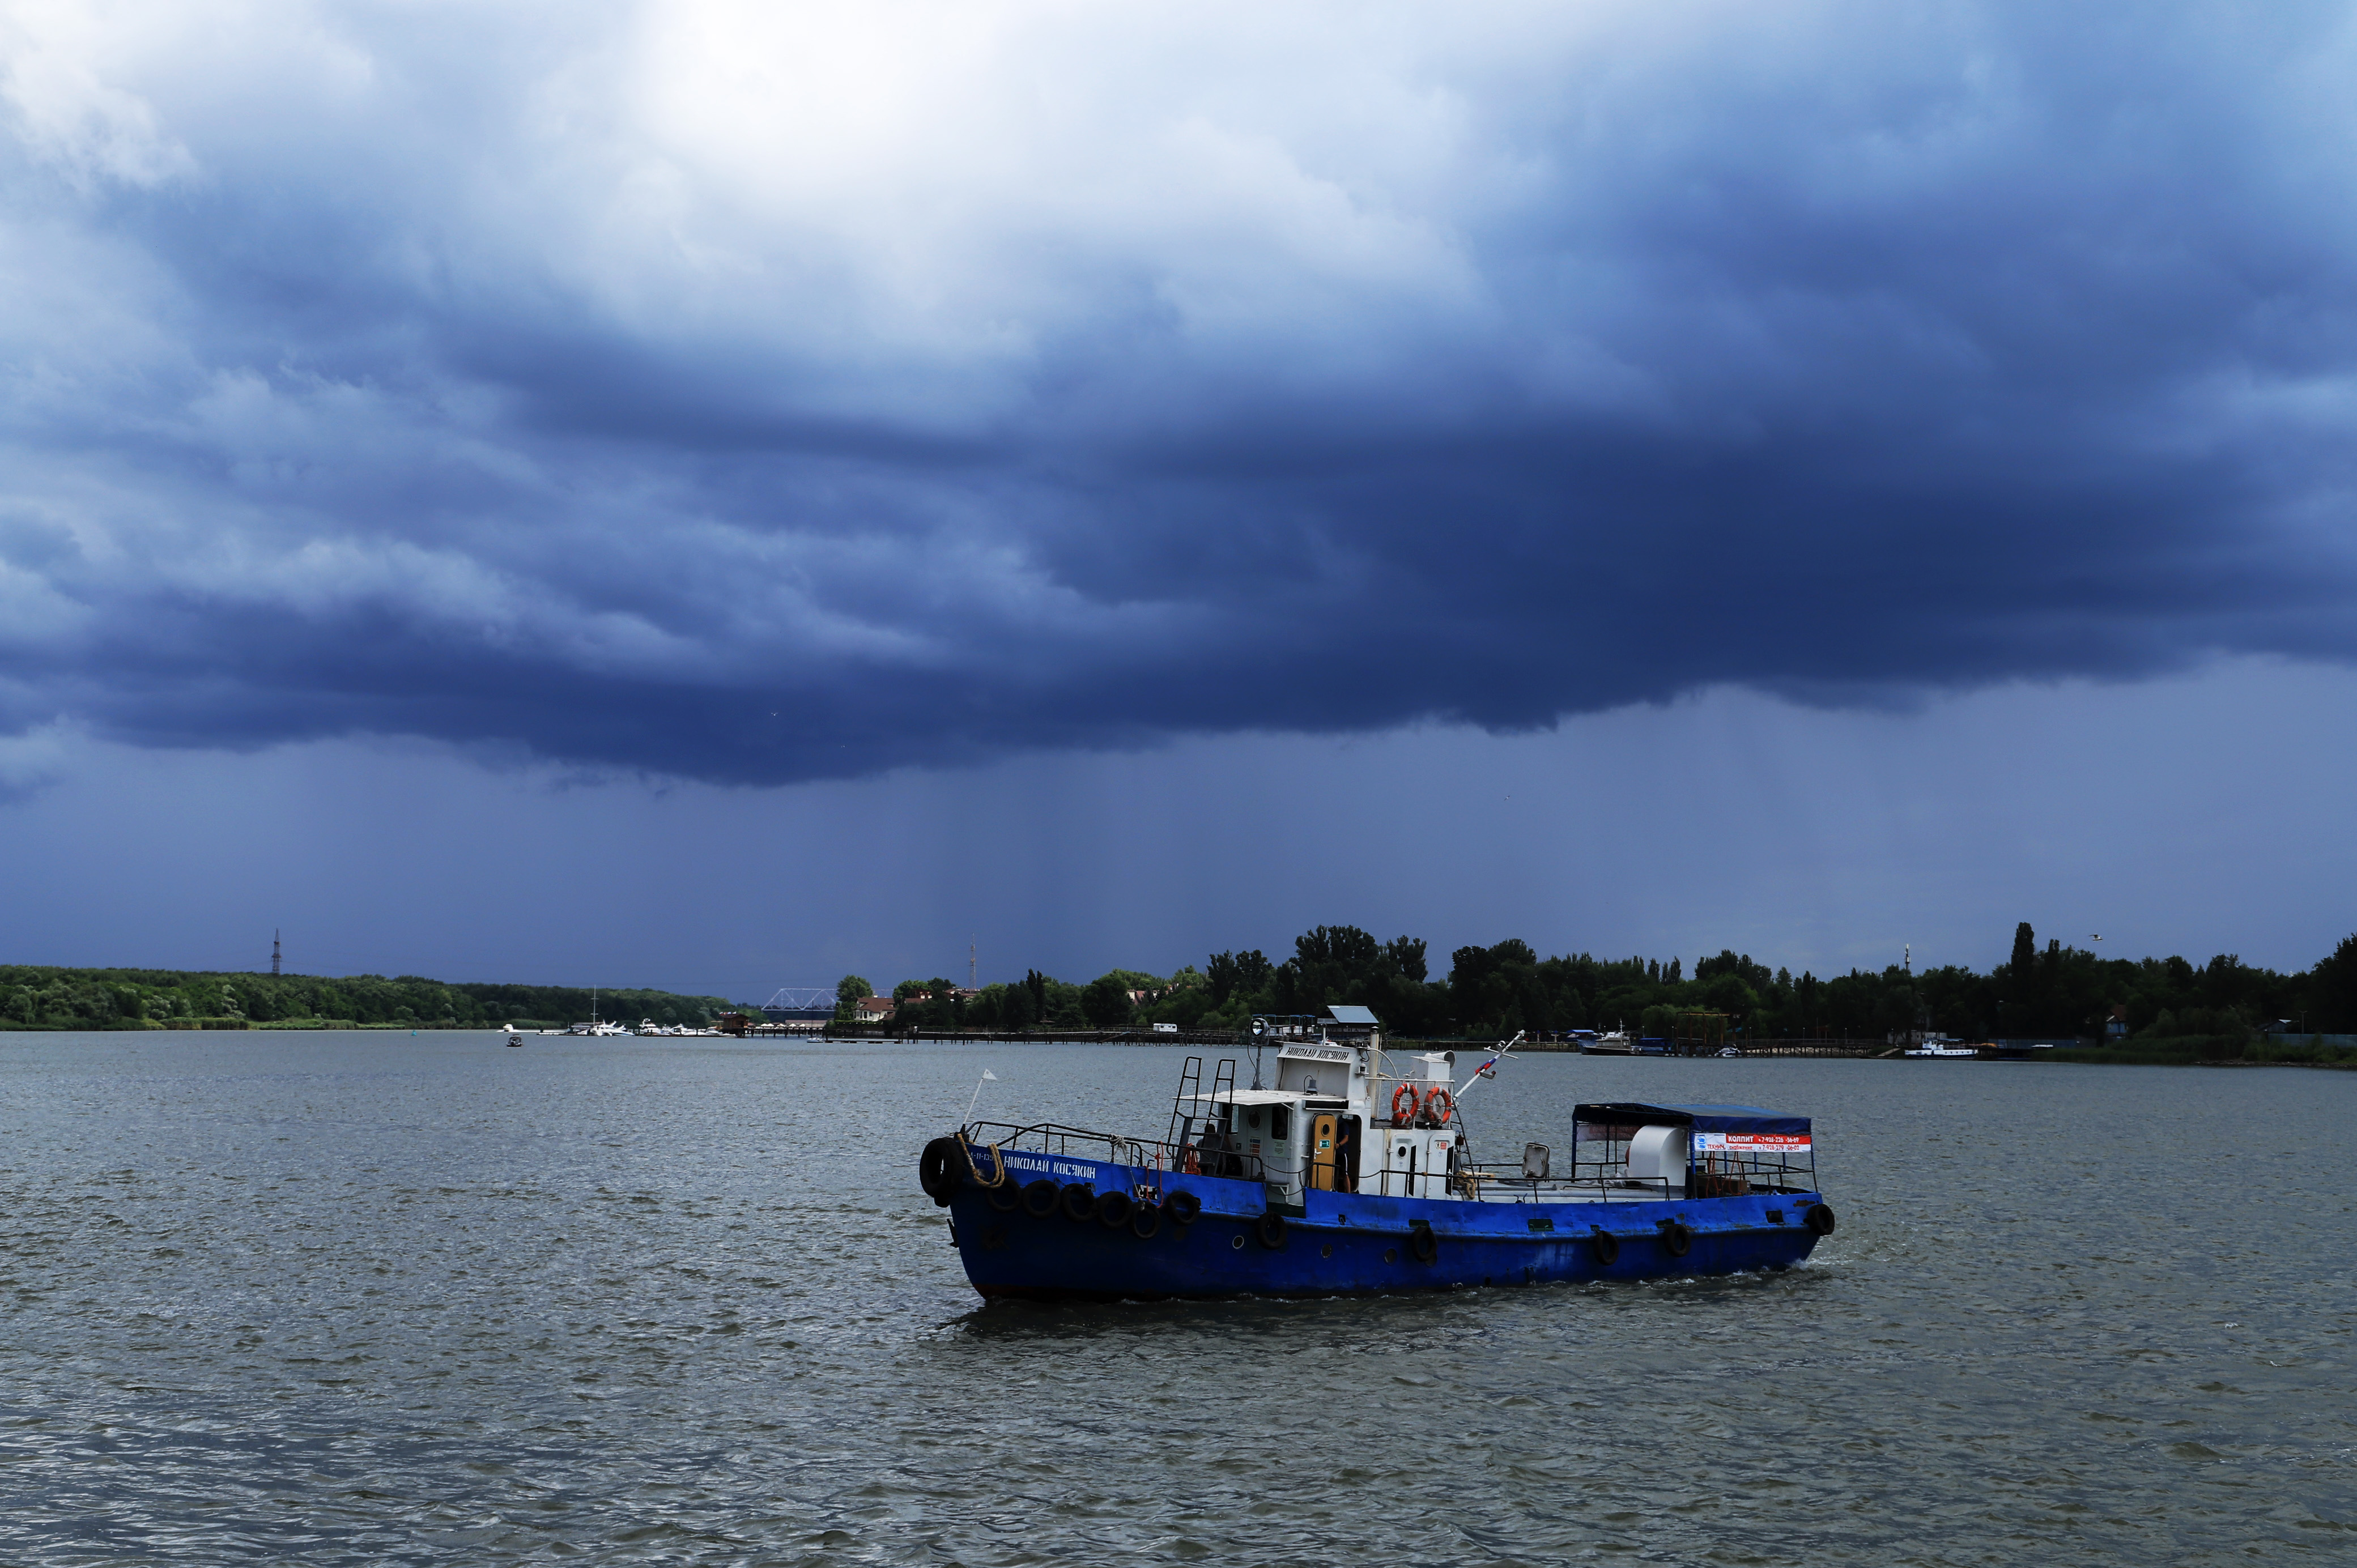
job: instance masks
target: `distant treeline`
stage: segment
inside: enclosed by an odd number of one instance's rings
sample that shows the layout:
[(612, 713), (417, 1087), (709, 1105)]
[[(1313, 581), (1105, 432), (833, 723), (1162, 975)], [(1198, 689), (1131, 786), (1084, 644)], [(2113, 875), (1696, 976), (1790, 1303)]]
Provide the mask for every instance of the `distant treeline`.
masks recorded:
[[(1396, 1035), (1495, 1036), (1592, 1028), (1667, 1036), (1683, 1012), (1723, 1014), (1730, 1029), (1750, 1037), (1879, 1038), (1919, 1029), (1970, 1038), (2106, 1037), (2152, 1041), (2247, 1039), (2288, 1019), (2301, 1033), (2357, 1033), (2357, 934), (2309, 970), (2286, 975), (2222, 954), (2198, 966), (2180, 957), (2113, 960), (2050, 940), (2040, 946), (2029, 922), (2017, 927), (2010, 959), (1985, 974), (1953, 964), (1910, 973), (1901, 965), (1825, 977), (1770, 968), (1731, 950), (1698, 960), (1688, 973), (1681, 959), (1600, 959), (1586, 953), (1544, 958), (1520, 939), (1455, 950), (1445, 979), (1430, 977), (1424, 940), (1403, 937), (1385, 942), (1352, 927), (1320, 927), (1296, 939), (1296, 953), (1279, 963), (1258, 950), (1220, 952), (1168, 976), (1119, 969), (1080, 985), (1031, 971), (1024, 980), (962, 996), (946, 978), (900, 983), (895, 1024), (919, 1028), (1119, 1028), (1169, 1022), (1184, 1028), (1242, 1028), (1254, 1014), (1318, 1014), (1335, 1003), (1368, 1005)], [(840, 1017), (873, 988), (856, 974), (839, 985)]]
[[(147, 1026), (158, 1022), (212, 1018), (281, 1025), (296, 1022), (441, 1028), (495, 1027), (506, 1022), (567, 1024), (590, 1018), (592, 993), (585, 987), (445, 983), (421, 977), (361, 975), (338, 978), (252, 973), (0, 965), (0, 1027), (86, 1029)], [(628, 989), (598, 992), (597, 1012), (607, 1020), (700, 1025), (737, 1005), (721, 998)]]

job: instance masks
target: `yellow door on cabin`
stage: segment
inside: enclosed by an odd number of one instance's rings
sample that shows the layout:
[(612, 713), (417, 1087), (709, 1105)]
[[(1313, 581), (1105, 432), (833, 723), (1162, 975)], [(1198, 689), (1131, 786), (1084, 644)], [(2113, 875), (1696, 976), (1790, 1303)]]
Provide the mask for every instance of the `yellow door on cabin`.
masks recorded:
[(1333, 1190), (1336, 1187), (1335, 1147), (1337, 1119), (1334, 1113), (1319, 1113), (1312, 1118), (1312, 1155), (1310, 1169), (1310, 1187), (1319, 1190)]

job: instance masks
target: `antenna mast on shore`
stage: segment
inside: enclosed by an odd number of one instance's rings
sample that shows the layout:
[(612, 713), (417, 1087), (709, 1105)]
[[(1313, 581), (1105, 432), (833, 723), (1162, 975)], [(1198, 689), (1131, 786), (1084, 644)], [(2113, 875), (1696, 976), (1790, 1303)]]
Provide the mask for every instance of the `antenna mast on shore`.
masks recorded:
[(976, 940), (970, 940), (969, 968), (969, 990), (978, 989), (977, 979), (977, 958), (978, 945)]
[(273, 952), (270, 973), (275, 978), (281, 974), (282, 953), (279, 930), (274, 929), (274, 937)]

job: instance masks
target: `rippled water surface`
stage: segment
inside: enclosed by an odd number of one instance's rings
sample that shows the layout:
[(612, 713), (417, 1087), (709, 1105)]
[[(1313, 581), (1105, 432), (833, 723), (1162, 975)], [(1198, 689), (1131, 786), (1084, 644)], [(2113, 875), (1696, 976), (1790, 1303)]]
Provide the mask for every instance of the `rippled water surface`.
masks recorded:
[(1329, 1302), (982, 1309), (913, 1171), (921, 1143), (954, 1122), (987, 1064), (986, 1113), (1159, 1132), (1183, 1051), (1126, 1047), (829, 1046), (537, 1038), (519, 1051), (481, 1035), (0, 1036), (0, 1562), (908, 1563), (1536, 1563), (1572, 1559), (1824, 1564), (2357, 1561), (2357, 1416), (2348, 1141), (2357, 1074), (1858, 1062), (1516, 1060), (1469, 1104), (1480, 1154), (1505, 1158), (1528, 1136), (1563, 1144), (1578, 1098), (1747, 1101), (1813, 1114), (1839, 1230), (1806, 1268), (1781, 1275), (1644, 1286), (1545, 1287)]

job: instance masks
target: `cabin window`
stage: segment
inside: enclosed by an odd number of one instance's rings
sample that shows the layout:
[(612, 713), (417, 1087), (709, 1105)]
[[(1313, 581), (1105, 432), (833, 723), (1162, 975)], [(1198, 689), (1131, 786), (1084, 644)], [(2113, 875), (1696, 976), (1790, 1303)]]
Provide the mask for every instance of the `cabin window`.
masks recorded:
[(1262, 1118), (1260, 1109), (1255, 1108), (1246, 1111), (1246, 1123), (1248, 1127), (1256, 1130), (1260, 1127)]
[(1275, 1141), (1284, 1141), (1289, 1138), (1289, 1110), (1286, 1107), (1278, 1106), (1270, 1109), (1270, 1138)]

